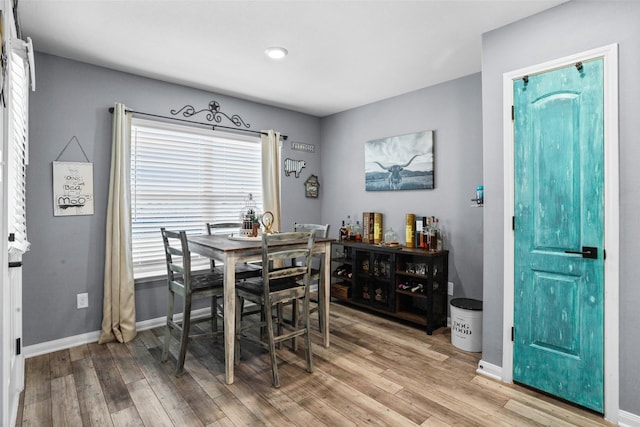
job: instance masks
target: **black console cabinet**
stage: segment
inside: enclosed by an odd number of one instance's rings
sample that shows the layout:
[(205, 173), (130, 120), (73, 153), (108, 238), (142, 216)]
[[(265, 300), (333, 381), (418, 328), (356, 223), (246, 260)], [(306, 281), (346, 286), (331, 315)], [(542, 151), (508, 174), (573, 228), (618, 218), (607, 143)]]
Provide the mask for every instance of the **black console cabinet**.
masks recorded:
[(447, 310), (448, 251), (431, 252), (418, 248), (392, 247), (348, 241), (332, 242), (331, 261), (332, 275), (331, 296), (342, 301), (425, 326), (428, 334), (439, 327), (446, 326)]

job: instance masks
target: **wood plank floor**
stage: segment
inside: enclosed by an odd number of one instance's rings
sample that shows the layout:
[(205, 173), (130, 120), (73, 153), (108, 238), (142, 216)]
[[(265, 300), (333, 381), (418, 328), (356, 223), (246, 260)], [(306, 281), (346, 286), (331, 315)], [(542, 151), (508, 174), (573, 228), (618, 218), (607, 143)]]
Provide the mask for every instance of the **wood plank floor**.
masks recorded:
[[(500, 383), (475, 374), (480, 354), (461, 351), (451, 345), (449, 328), (440, 328), (431, 336), (416, 328), (337, 304), (331, 303), (331, 348), (322, 348), (319, 334), (314, 335), (314, 373), (305, 372), (302, 344), (297, 355), (284, 347), (279, 353), (281, 384), (279, 389), (272, 388), (268, 353), (243, 344), (243, 357), (236, 369), (236, 381), (232, 386), (224, 383), (224, 361), (221, 343), (196, 341), (189, 348), (183, 377), (175, 378), (172, 374), (176, 358), (170, 358), (168, 363), (160, 363), (162, 328), (139, 332), (135, 340), (127, 344), (87, 345), (26, 359), (26, 382), (18, 415), (17, 426), (205, 426), (348, 426), (365, 425), (398, 426), (611, 426), (599, 416), (522, 387)], [(176, 354), (177, 342), (174, 338), (172, 352)]]

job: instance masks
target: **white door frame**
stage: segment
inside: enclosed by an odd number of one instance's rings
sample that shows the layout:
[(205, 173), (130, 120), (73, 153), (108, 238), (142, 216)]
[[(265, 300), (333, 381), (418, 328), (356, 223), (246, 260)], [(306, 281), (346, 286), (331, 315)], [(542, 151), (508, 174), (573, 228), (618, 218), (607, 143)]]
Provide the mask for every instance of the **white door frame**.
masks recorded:
[(502, 380), (509, 383), (513, 382), (513, 343), (511, 336), (514, 313), (514, 233), (512, 229), (512, 218), (514, 214), (514, 124), (510, 117), (513, 103), (513, 81), (523, 77), (572, 65), (579, 61), (585, 61), (597, 58), (603, 58), (604, 110), (604, 235), (604, 250), (606, 250), (606, 259), (604, 263), (604, 322), (604, 416), (608, 420), (617, 424), (619, 409), (619, 215), (618, 100), (618, 44), (611, 44), (606, 46), (503, 74), (503, 108), (504, 172), (504, 216), (503, 220), (504, 242), (504, 284)]

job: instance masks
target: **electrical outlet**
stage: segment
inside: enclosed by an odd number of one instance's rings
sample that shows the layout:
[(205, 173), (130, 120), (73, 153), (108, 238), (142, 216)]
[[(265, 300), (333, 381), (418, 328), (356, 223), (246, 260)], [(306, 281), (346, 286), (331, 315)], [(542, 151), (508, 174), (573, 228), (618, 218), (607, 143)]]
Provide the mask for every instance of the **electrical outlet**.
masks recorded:
[(453, 296), (454, 292), (454, 283), (452, 282), (448, 282), (448, 294), (449, 296)]
[(88, 293), (80, 293), (82, 294), (77, 294), (77, 309), (86, 308), (88, 307)]

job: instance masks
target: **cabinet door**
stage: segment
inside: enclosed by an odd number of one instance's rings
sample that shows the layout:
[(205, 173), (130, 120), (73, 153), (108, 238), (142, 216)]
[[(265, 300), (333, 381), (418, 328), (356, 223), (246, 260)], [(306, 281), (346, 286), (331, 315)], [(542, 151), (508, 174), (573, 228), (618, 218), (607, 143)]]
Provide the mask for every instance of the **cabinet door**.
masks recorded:
[(332, 243), (331, 260), (331, 270), (332, 274), (331, 285), (331, 296), (335, 298), (346, 300), (350, 299), (353, 292), (352, 270), (353, 262), (353, 248), (337, 243)]
[(368, 304), (374, 308), (389, 311), (393, 311), (393, 268), (395, 260), (393, 253), (358, 250), (356, 252), (354, 270), (355, 268), (355, 291), (353, 297), (360, 302)]

